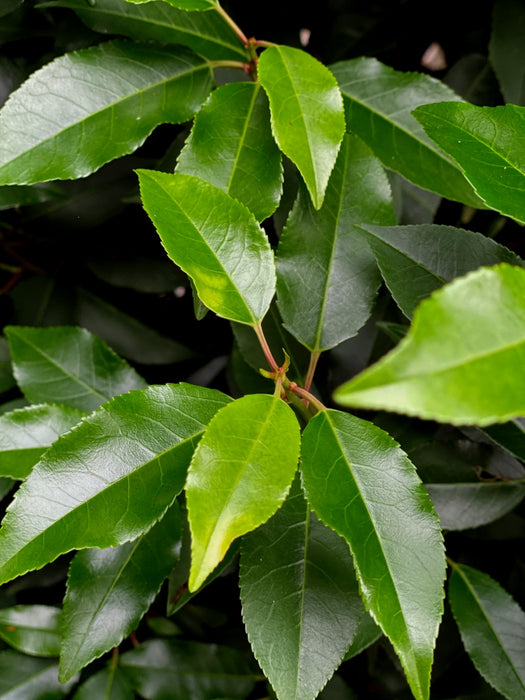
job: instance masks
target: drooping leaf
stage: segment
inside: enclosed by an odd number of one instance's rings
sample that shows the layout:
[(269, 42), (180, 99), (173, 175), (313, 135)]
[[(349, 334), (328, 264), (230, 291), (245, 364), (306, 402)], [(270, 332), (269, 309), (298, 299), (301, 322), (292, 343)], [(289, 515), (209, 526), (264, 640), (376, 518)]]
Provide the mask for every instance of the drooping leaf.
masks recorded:
[(366, 233), (368, 242), (374, 254), (386, 284), (399, 307), (407, 317), (411, 318), (418, 304), (431, 293), (453, 279), (482, 266), (488, 266), (503, 262), (519, 266), (525, 266), (522, 260), (510, 250), (481, 234), (449, 226), (426, 224), (410, 226), (372, 226), (365, 224), (361, 227)]
[(202, 302), (220, 316), (249, 325), (255, 325), (264, 317), (274, 293), (275, 279), (273, 255), (267, 238), (254, 217), (245, 206), (218, 188), (194, 176), (138, 170), (142, 200), (147, 212), (155, 225), (169, 257), (191, 277)]
[(489, 53), (490, 61), (498, 79), (506, 103), (525, 106), (525, 83), (523, 71), (523, 67), (525, 60), (525, 47), (522, 39), (525, 31), (525, 9), (520, 0), (497, 0), (494, 5), (491, 37), (489, 47)]
[(181, 519), (179, 506), (175, 502), (163, 518), (151, 530), (134, 541), (109, 549), (89, 549), (77, 553), (70, 566), (68, 581), (61, 622), (62, 643), (60, 653), (60, 667), (59, 678), (63, 683), (96, 658), (120, 644), (123, 639), (135, 629), (157, 594), (162, 583), (178, 560), (178, 546), (181, 534)]
[(282, 187), (282, 170), (280, 153), (271, 133), (268, 103), (265, 93), (257, 83), (235, 82), (216, 88), (197, 115), (191, 134), (179, 156), (176, 172), (197, 176), (220, 188), (246, 205), (259, 221), (266, 219), (275, 211), (280, 199)]
[(323, 205), (318, 211), (314, 208), (307, 193), (302, 188), (282, 235), (277, 252), (277, 297), (279, 309), (286, 327), (297, 339), (313, 352), (319, 352), (333, 347), (355, 334), (367, 322), (380, 282), (380, 277), (372, 254), (361, 232), (355, 227), (364, 223), (393, 224), (395, 220), (388, 181), (381, 165), (366, 146), (358, 137), (346, 135), (328, 185)]
[(444, 154), (426, 135), (410, 112), (419, 105), (446, 100), (461, 99), (441, 82), (427, 75), (396, 71), (373, 58), (359, 58), (332, 64), (331, 69), (339, 84), (344, 98), (347, 127), (362, 138), (386, 167), (397, 172), (413, 183), (447, 198), (477, 207), (483, 207), (483, 203), (477, 196), (458, 168), (448, 155)]
[(505, 590), (488, 575), (465, 565), (454, 564), (449, 584), (448, 596), (452, 610), (460, 631), (463, 643), (470, 657), (480, 674), (500, 693), (509, 700), (524, 700), (525, 694), (525, 613)]
[(246, 50), (231, 26), (216, 12), (189, 12), (175, 8), (163, 0), (136, 5), (123, 0), (97, 0), (94, 4), (85, 0), (53, 0), (40, 5), (46, 7), (66, 7), (75, 11), (83, 22), (89, 27), (104, 34), (114, 34), (123, 35), (134, 39), (187, 46), (209, 59), (229, 59), (241, 61), (249, 60)]
[(35, 73), (16, 91), (12, 94), (0, 113), (0, 184), (29, 184), (41, 181), (84, 177), (109, 161), (136, 150), (157, 125), (165, 122), (178, 123), (191, 119), (211, 90), (212, 73), (207, 61), (185, 49), (175, 50), (124, 41), (113, 41), (72, 53), (57, 59)]
[(59, 626), (60, 608), (47, 605), (19, 605), (11, 608), (0, 609), (0, 637), (11, 646), (19, 651), (30, 655), (48, 657), (58, 656), (60, 648), (60, 637)]
[(328, 69), (310, 55), (301, 50), (285, 46), (273, 46), (263, 51), (258, 64), (259, 79), (269, 98), (273, 133), (279, 147), (295, 164), (303, 177), (316, 210), (322, 205), (327, 184), (336, 159), (345, 130), (344, 110), (341, 95), (335, 79)]
[(503, 106), (483, 107), (462, 103), (444, 102), (439, 104), (426, 105), (414, 111), (414, 116), (424, 128), (426, 133), (457, 163), (477, 193), (488, 206), (525, 224), (525, 167), (524, 163), (525, 145), (523, 134), (525, 126), (525, 108), (510, 104)]
[[(163, 0), (172, 6), (182, 10), (189, 11), (208, 10), (217, 7), (217, 0)], [(151, 2), (151, 0), (127, 0), (127, 2), (138, 4), (142, 4), (146, 2)]]
[(391, 642), (401, 661), (414, 696), (419, 700), (428, 698), (433, 651), (442, 612), (443, 582), (445, 571), (444, 549), (437, 516), (412, 464), (396, 442), (386, 433), (374, 425), (346, 413), (325, 409), (315, 416), (304, 430), (302, 448), (302, 470), (308, 501), (320, 519), (346, 539), (350, 545), (365, 604)]
[(127, 677), (118, 666), (110, 663), (108, 667), (90, 676), (76, 691), (74, 696), (74, 700), (93, 700), (95, 697), (98, 700), (135, 700), (136, 696), (133, 688)]
[(61, 434), (66, 432), (80, 421), (85, 414), (78, 410), (66, 406), (50, 405), (37, 405), (18, 409), (0, 416), (0, 475), (10, 477), (14, 479), (23, 479), (30, 473), (31, 469), (45, 451)]
[(32, 698), (44, 698), (48, 700), (58, 700), (69, 694), (78, 679), (62, 684), (58, 681), (58, 665), (55, 659), (49, 659), (32, 657), (9, 650), (1, 650), (0, 655), (0, 697), (9, 700), (28, 700)]
[(9, 325), (5, 330), (10, 346), (15, 377), (22, 391), (29, 401), (36, 403), (45, 402), (62, 404), (85, 411), (91, 411), (115, 395), (145, 387), (145, 382), (125, 361), (120, 358), (101, 340), (84, 329), (72, 327), (36, 328)]
[(493, 268), (484, 268), (457, 279), (431, 295), (416, 311), (410, 331), (394, 350), (359, 375), (336, 390), (334, 398), (343, 405), (365, 408), (378, 408), (450, 423), (487, 425), (508, 420), (525, 414), (525, 376), (522, 371), (525, 352), (525, 270), (503, 264)]
[(297, 478), (290, 495), (279, 511), (265, 524), (243, 539), (240, 567), (240, 581), (243, 618), (254, 654), (279, 698), (290, 700), (314, 700), (340, 663), (356, 631), (360, 618), (364, 611), (348, 546), (344, 540), (321, 523), (311, 511), (304, 498)]
[(196, 590), (223, 558), (233, 540), (254, 529), (270, 518), (283, 502), (293, 480), (299, 454), (299, 425), (291, 408), (278, 398), (262, 394), (246, 395), (220, 410), (208, 426), (191, 462), (186, 485), (187, 506), (192, 538), (192, 561), (189, 583), (189, 590)]
[(218, 409), (231, 400), (219, 391), (181, 384), (152, 387), (113, 399), (55, 442), (32, 471), (17, 493), (4, 518), (0, 534), (0, 581), (5, 582), (27, 571), (41, 567), (67, 551), (92, 547), (112, 547), (135, 539), (150, 529), (163, 514), (183, 487), (188, 464), (196, 444), (209, 421)]

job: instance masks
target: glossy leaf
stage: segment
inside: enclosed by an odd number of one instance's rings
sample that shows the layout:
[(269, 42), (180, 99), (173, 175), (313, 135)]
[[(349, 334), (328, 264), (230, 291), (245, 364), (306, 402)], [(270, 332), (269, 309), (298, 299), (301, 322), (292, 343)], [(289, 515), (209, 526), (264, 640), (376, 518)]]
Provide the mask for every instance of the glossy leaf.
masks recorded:
[(489, 53), (490, 61), (498, 79), (505, 101), (517, 105), (525, 105), (525, 85), (523, 73), (523, 67), (525, 60), (525, 47), (522, 39), (525, 31), (525, 9), (521, 0), (498, 0), (494, 4), (492, 31), (489, 47)]
[(73, 696), (74, 700), (93, 700), (95, 697), (98, 700), (135, 700), (136, 696), (133, 688), (129, 680), (119, 667), (110, 663), (107, 668), (92, 675), (80, 686)]
[(55, 442), (22, 485), (4, 518), (0, 534), (0, 581), (5, 582), (27, 571), (41, 567), (67, 551), (92, 547), (112, 547), (135, 539), (149, 530), (163, 514), (183, 487), (187, 468), (196, 443), (215, 412), (230, 400), (218, 391), (183, 384), (153, 387), (113, 399)]
[(295, 164), (303, 177), (316, 210), (322, 205), (329, 177), (335, 163), (345, 129), (344, 111), (341, 95), (334, 78), (328, 69), (304, 51), (286, 46), (273, 46), (263, 51), (258, 64), (259, 79), (269, 98), (272, 128), (275, 139), (280, 148)]
[[(207, 10), (217, 7), (217, 0), (163, 0), (177, 9), (188, 11)], [(137, 4), (141, 4), (146, 2), (150, 2), (152, 0), (126, 0), (129, 2)]]
[(1, 650), (0, 655), (0, 697), (9, 700), (27, 700), (35, 698), (45, 698), (45, 700), (58, 700), (69, 694), (77, 680), (77, 678), (65, 684), (61, 684), (58, 680), (58, 665), (55, 659), (48, 659), (32, 657), (9, 650)]
[(79, 410), (64, 406), (52, 405), (37, 405), (18, 409), (0, 416), (0, 475), (10, 477), (14, 479), (24, 479), (48, 447), (61, 435), (77, 424), (85, 414)]
[(260, 222), (275, 212), (280, 199), (282, 187), (282, 170), (280, 153), (271, 134), (268, 99), (258, 83), (235, 82), (216, 88), (197, 115), (191, 134), (179, 156), (176, 172), (197, 176), (220, 188), (246, 205)]
[(359, 375), (336, 390), (334, 397), (342, 405), (364, 408), (378, 408), (450, 423), (487, 425), (508, 420), (525, 413), (525, 376), (521, 370), (525, 354), (525, 270), (503, 264), (494, 268), (484, 268), (458, 279), (432, 294), (416, 311), (410, 331), (394, 350)]
[(175, 8), (163, 0), (136, 5), (123, 0), (96, 0), (95, 4), (80, 0), (53, 0), (42, 4), (46, 7), (66, 7), (75, 11), (83, 22), (93, 30), (107, 34), (123, 35), (135, 39), (187, 46), (209, 59), (230, 59), (244, 61), (248, 60), (246, 50), (234, 31), (218, 12), (189, 12)]
[(509, 700), (522, 700), (525, 696), (525, 613), (505, 590), (488, 575), (468, 566), (454, 564), (451, 576), (448, 595), (453, 614), (458, 625), (464, 646), (477, 669), (496, 690)]
[(347, 127), (362, 138), (386, 167), (397, 172), (414, 184), (437, 193), (444, 197), (476, 207), (484, 207), (482, 203), (449, 156), (442, 152), (426, 135), (410, 112), (420, 105), (447, 100), (460, 99), (444, 84), (426, 75), (396, 71), (373, 58), (358, 58), (333, 64), (331, 68), (339, 84), (344, 98)]
[(357, 333), (369, 317), (380, 282), (377, 267), (366, 242), (357, 226), (363, 223), (394, 224), (395, 220), (388, 181), (381, 165), (362, 141), (358, 137), (346, 135), (328, 185), (323, 205), (318, 211), (314, 208), (307, 193), (302, 189), (283, 232), (276, 257), (277, 267), (277, 293), (278, 305), (286, 328), (312, 352), (319, 352), (335, 346)]
[(159, 123), (178, 123), (188, 121), (199, 108), (211, 89), (211, 70), (207, 61), (186, 50), (174, 50), (122, 41), (113, 41), (73, 53), (57, 59), (32, 75), (9, 99), (0, 113), (0, 184), (29, 184), (46, 180), (79, 178), (88, 175), (107, 162), (135, 150)]
[(60, 647), (59, 619), (61, 610), (58, 608), (46, 605), (20, 605), (10, 608), (0, 609), (0, 637), (15, 649), (27, 654), (37, 656), (58, 656)]
[(177, 562), (181, 531), (181, 519), (179, 506), (175, 503), (151, 530), (134, 541), (109, 549), (89, 549), (77, 553), (70, 567), (61, 623), (62, 638), (59, 679), (64, 682), (96, 658), (115, 647), (135, 629), (159, 591), (161, 585)]
[(138, 170), (143, 205), (155, 225), (169, 257), (192, 278), (201, 301), (219, 316), (252, 326), (261, 321), (268, 308), (274, 293), (275, 279), (273, 255), (266, 235), (246, 207), (216, 187), (194, 176), (179, 174), (173, 175), (154, 171)]
[(241, 599), (245, 626), (255, 656), (279, 698), (314, 700), (340, 663), (356, 631), (359, 620), (364, 611), (348, 546), (344, 540), (321, 523), (310, 511), (297, 479), (290, 495), (282, 507), (269, 521), (243, 540), (240, 568)]
[(299, 425), (291, 408), (280, 399), (267, 395), (255, 394), (242, 397), (220, 411), (211, 421), (192, 459), (186, 485), (187, 506), (192, 538), (192, 562), (189, 583), (189, 590), (196, 590), (224, 557), (232, 541), (257, 527), (269, 519), (284, 501), (293, 479), (299, 454)]
[(519, 266), (525, 265), (521, 259), (507, 248), (480, 234), (470, 231), (449, 226), (426, 224), (411, 226), (380, 227), (363, 224), (362, 229), (366, 232), (367, 240), (374, 254), (386, 284), (399, 307), (407, 317), (411, 318), (418, 304), (432, 292), (456, 277), (463, 275), (482, 266), (488, 266), (503, 262)]
[(443, 582), (445, 571), (444, 549), (437, 516), (412, 464), (396, 442), (386, 433), (371, 423), (339, 411), (325, 410), (315, 416), (303, 431), (302, 469), (308, 501), (320, 519), (349, 542), (365, 604), (391, 642), (401, 661), (416, 700), (428, 698), (433, 651), (442, 612)]
[(525, 143), (523, 136), (525, 125), (525, 107), (510, 105), (491, 107), (479, 107), (474, 105), (446, 102), (418, 108), (413, 114), (431, 138), (454, 159), (476, 191), (488, 206), (525, 224), (525, 206), (523, 202), (525, 191), (525, 167), (524, 163)]
[(17, 326), (9, 326), (5, 330), (10, 346), (15, 377), (25, 396), (33, 403), (45, 402), (62, 404), (88, 412), (115, 395), (145, 387), (145, 382), (125, 361), (120, 358), (101, 340), (84, 329), (72, 327), (36, 328)]

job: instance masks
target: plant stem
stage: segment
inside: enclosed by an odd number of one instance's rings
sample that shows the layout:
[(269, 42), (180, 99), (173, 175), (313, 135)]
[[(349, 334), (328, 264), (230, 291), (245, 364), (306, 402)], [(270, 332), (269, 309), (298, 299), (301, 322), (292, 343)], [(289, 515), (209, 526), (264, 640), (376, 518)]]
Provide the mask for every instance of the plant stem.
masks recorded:
[(308, 369), (305, 380), (304, 386), (305, 390), (309, 391), (311, 387), (317, 364), (322, 352), (318, 351), (316, 352), (312, 352), (310, 356), (310, 360)]
[(209, 63), (212, 68), (218, 68), (222, 67), (229, 68), (239, 69), (247, 72), (251, 70), (251, 65), (248, 63), (244, 63), (240, 61), (230, 60), (225, 59), (223, 60), (210, 60)]
[(255, 332), (267, 361), (272, 371), (278, 371), (279, 367), (273, 356), (273, 355), (265, 337), (264, 332), (262, 328), (261, 322), (253, 326)]
[(307, 402), (307, 404), (312, 404), (319, 411), (326, 410), (326, 406), (318, 399), (306, 389), (299, 386), (294, 382), (286, 380), (283, 382), (283, 386), (286, 390), (295, 394), (299, 396)]
[(245, 34), (240, 28), (222, 7), (218, 1), (216, 8), (219, 13), (223, 18), (229, 25), (237, 35), (244, 45), (244, 47), (248, 45), (249, 41)]

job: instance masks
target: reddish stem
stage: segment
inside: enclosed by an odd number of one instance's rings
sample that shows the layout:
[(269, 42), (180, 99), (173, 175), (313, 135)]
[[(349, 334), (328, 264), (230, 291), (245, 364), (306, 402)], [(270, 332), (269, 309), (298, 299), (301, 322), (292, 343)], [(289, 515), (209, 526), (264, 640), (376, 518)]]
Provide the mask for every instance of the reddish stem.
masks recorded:
[(275, 372), (279, 370), (279, 367), (273, 356), (264, 334), (260, 321), (259, 323), (253, 326), (255, 332), (267, 361), (271, 369), (271, 370)]

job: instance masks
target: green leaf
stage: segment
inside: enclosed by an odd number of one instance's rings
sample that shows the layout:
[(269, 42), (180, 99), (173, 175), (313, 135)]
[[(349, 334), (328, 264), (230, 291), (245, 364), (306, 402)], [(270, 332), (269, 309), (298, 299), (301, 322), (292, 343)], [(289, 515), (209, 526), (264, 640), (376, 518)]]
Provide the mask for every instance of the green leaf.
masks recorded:
[(175, 502), (158, 524), (136, 540), (110, 549), (89, 549), (77, 553), (70, 567), (61, 623), (62, 639), (59, 678), (63, 683), (96, 658), (115, 647), (134, 630), (158, 593), (161, 585), (178, 560), (178, 546), (181, 534), (181, 519), (179, 506)]
[(74, 700), (117, 700), (135, 700), (136, 696), (130, 682), (127, 677), (118, 666), (110, 663), (107, 668), (94, 674), (78, 688), (74, 696)]
[(19, 605), (14, 607), (0, 609), (0, 637), (15, 649), (29, 655), (50, 657), (58, 656), (60, 648), (59, 618), (61, 612), (59, 608), (46, 605)]
[(224, 557), (232, 541), (267, 521), (284, 501), (296, 471), (299, 452), (299, 425), (291, 408), (278, 398), (262, 394), (256, 394), (243, 397), (220, 410), (208, 426), (191, 462), (186, 485), (186, 495), (192, 539), (192, 563), (188, 589), (196, 590)]
[(504, 589), (488, 575), (468, 566), (454, 564), (449, 586), (448, 596), (452, 610), (460, 631), (463, 643), (469, 655), (480, 674), (500, 693), (509, 700), (523, 700), (525, 696), (525, 613)]
[(494, 441), (515, 456), (525, 462), (525, 418), (517, 418), (509, 423), (501, 425), (496, 425), (485, 428), (484, 432)]
[(51, 200), (60, 199), (64, 197), (64, 193), (54, 184), (45, 184), (41, 186), (4, 186), (0, 187), (0, 211), (6, 209), (22, 206), (37, 204)]
[(21, 4), (24, 0), (3, 0), (2, 6), (0, 9), (0, 17), (2, 17), (17, 9)]
[(333, 347), (356, 334), (369, 317), (380, 282), (380, 277), (374, 259), (362, 234), (356, 227), (364, 223), (395, 223), (390, 187), (382, 166), (358, 137), (347, 135), (344, 140), (327, 188), (323, 205), (317, 212), (303, 187), (282, 234), (277, 253), (277, 293), (278, 305), (286, 328), (302, 343), (313, 352), (319, 352)]
[(117, 394), (144, 387), (146, 382), (124, 361), (120, 358), (101, 340), (84, 329), (73, 327), (34, 328), (18, 326), (8, 326), (5, 330), (10, 346), (15, 377), (22, 391), (29, 401), (36, 403), (45, 402), (62, 404), (85, 411), (90, 411)]
[(412, 464), (396, 442), (385, 432), (368, 422), (338, 411), (325, 410), (314, 416), (303, 432), (302, 469), (308, 501), (320, 519), (349, 542), (365, 604), (390, 640), (401, 661), (414, 696), (419, 700), (428, 698), (433, 651), (442, 612), (443, 584), (445, 573), (444, 549), (437, 516)]
[(386, 284), (396, 302), (407, 318), (411, 318), (418, 304), (431, 293), (453, 279), (479, 267), (493, 265), (503, 262), (518, 266), (525, 266), (522, 260), (507, 248), (478, 233), (449, 226), (426, 224), (410, 226), (382, 227), (365, 224), (361, 227), (366, 233), (367, 239), (376, 259)]
[(0, 697), (9, 700), (27, 700), (32, 699), (58, 700), (69, 694), (77, 680), (76, 678), (65, 684), (61, 684), (58, 680), (58, 665), (54, 659), (35, 658), (8, 650), (0, 652)]
[(39, 5), (45, 7), (66, 7), (75, 11), (83, 22), (89, 27), (104, 34), (117, 34), (140, 40), (187, 46), (209, 59), (228, 59), (244, 61), (249, 60), (246, 50), (235, 32), (218, 12), (189, 12), (175, 8), (162, 0), (136, 5), (123, 0), (97, 0), (94, 4), (85, 0), (54, 0)]
[(493, 268), (483, 268), (456, 280), (435, 292), (418, 307), (408, 334), (394, 350), (359, 375), (336, 390), (333, 397), (341, 404), (358, 408), (383, 409), (450, 423), (486, 425), (509, 420), (525, 413), (525, 376), (522, 371), (525, 342), (525, 270), (503, 264)]
[(261, 675), (257, 674), (241, 652), (221, 646), (190, 641), (166, 640), (148, 640), (138, 648), (123, 654), (120, 658), (120, 666), (131, 679), (140, 696), (149, 700), (164, 698), (191, 698), (191, 700), (209, 700), (213, 698), (227, 698), (243, 700), (249, 695), (256, 681), (261, 680)]
[(480, 107), (464, 103), (445, 102), (418, 108), (413, 114), (427, 133), (459, 166), (478, 194), (488, 206), (525, 224), (525, 175), (523, 133), (525, 126), (525, 107), (510, 105), (491, 107)]
[(364, 612), (352, 562), (346, 542), (320, 522), (309, 509), (297, 479), (291, 493), (279, 511), (265, 524), (243, 539), (240, 567), (240, 581), (243, 618), (253, 652), (279, 698), (314, 700), (339, 665), (356, 631), (359, 619)]
[(66, 406), (44, 405), (37, 405), (18, 409), (0, 416), (0, 475), (10, 477), (14, 479), (24, 479), (38, 461), (47, 448), (61, 435), (77, 424), (85, 414), (78, 410)]
[[(163, 0), (168, 3), (168, 4), (181, 10), (190, 11), (207, 10), (216, 8), (218, 4), (218, 0)], [(126, 0), (129, 2), (136, 4), (141, 4), (147, 2), (151, 2), (151, 0)]]
[(219, 316), (248, 325), (256, 325), (265, 315), (274, 293), (275, 275), (273, 255), (267, 237), (252, 214), (240, 203), (218, 188), (194, 176), (143, 170), (138, 170), (143, 205), (158, 231), (169, 257), (192, 278), (201, 301)]
[(349, 648), (346, 653), (343, 660), (345, 661), (355, 657), (370, 646), (382, 636), (382, 631), (371, 616), (365, 612), (360, 618), (356, 633)]
[(306, 52), (285, 46), (273, 46), (263, 51), (258, 64), (259, 79), (269, 98), (273, 133), (279, 147), (295, 164), (303, 177), (316, 210), (322, 205), (328, 181), (336, 160), (345, 129), (344, 111), (341, 95), (334, 77), (326, 67)]
[(266, 219), (275, 211), (280, 200), (282, 188), (282, 170), (280, 153), (271, 133), (268, 103), (265, 93), (257, 83), (236, 82), (222, 86), (214, 91), (197, 115), (191, 134), (179, 156), (176, 172), (197, 176), (220, 188), (246, 205), (259, 221)]
[(347, 127), (362, 138), (386, 167), (397, 172), (414, 184), (437, 193), (444, 197), (476, 207), (483, 207), (483, 202), (479, 199), (452, 160), (429, 139), (411, 114), (412, 110), (420, 105), (438, 101), (460, 99), (442, 83), (426, 75), (415, 73), (405, 73), (396, 71), (373, 58), (359, 58), (332, 64), (331, 69), (339, 84), (344, 98)]
[(208, 62), (184, 49), (174, 50), (122, 41), (114, 41), (72, 53), (57, 59), (35, 73), (11, 96), (0, 113), (0, 184), (29, 184), (47, 180), (85, 177), (109, 161), (135, 150), (158, 124), (187, 122), (199, 108), (211, 89), (212, 74)]
[(39, 568), (71, 549), (113, 547), (136, 538), (148, 531), (172, 503), (183, 487), (188, 464), (196, 444), (212, 416), (231, 399), (218, 391), (181, 384), (152, 387), (113, 399), (55, 442), (22, 485), (7, 512), (0, 530), (0, 581), (5, 582), (30, 570)]
[(494, 5), (491, 37), (489, 47), (489, 55), (491, 64), (497, 77), (506, 102), (518, 105), (525, 105), (525, 85), (523, 73), (523, 66), (525, 62), (525, 47), (523, 41), (525, 29), (525, 9), (521, 0), (497, 0)]
[(0, 393), (6, 392), (16, 384), (12, 371), (9, 347), (6, 339), (2, 336), (0, 336)]

